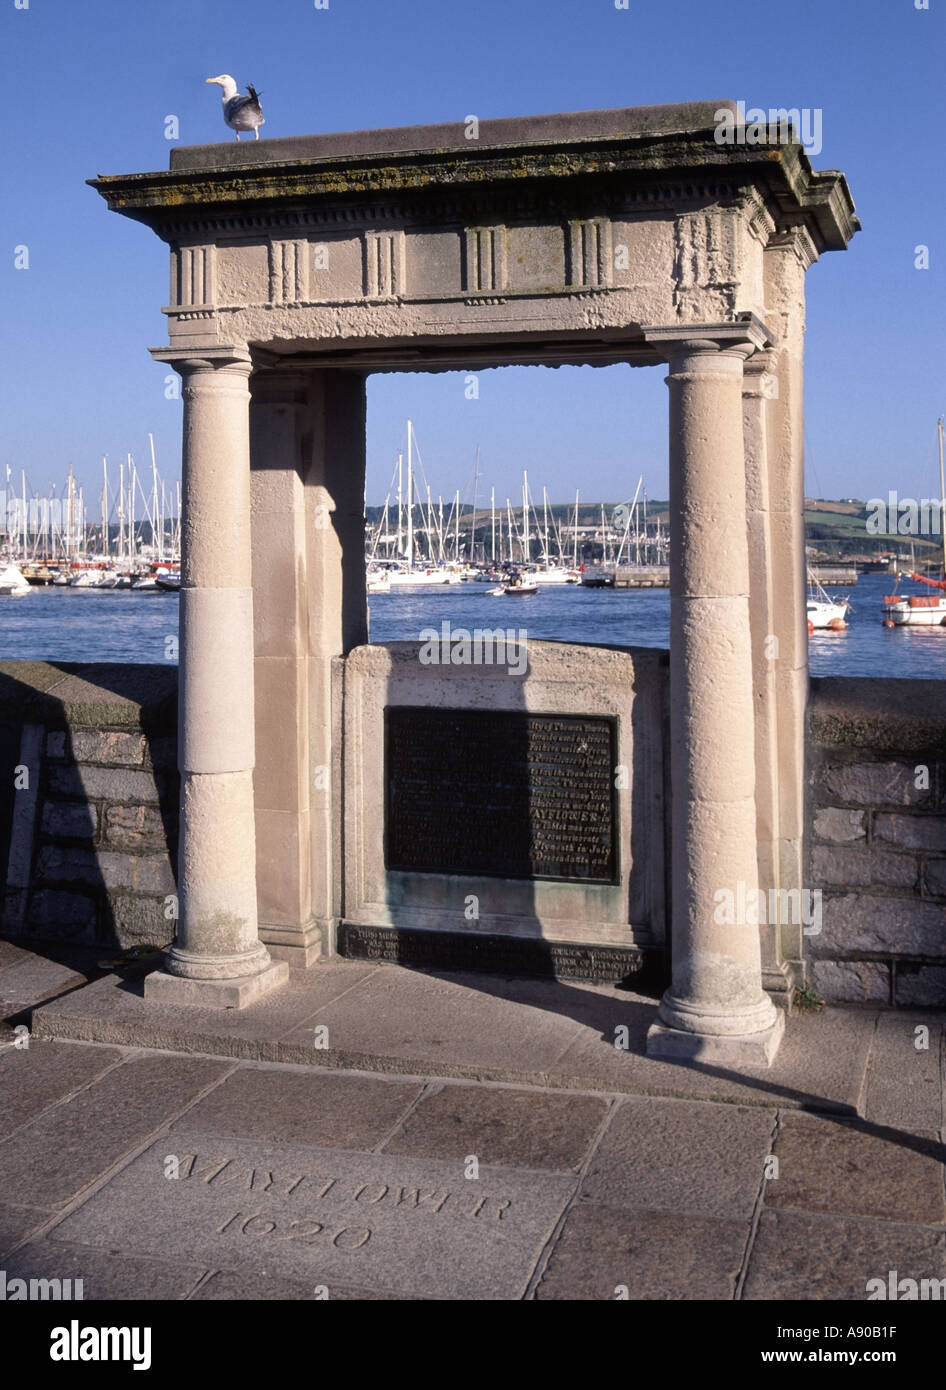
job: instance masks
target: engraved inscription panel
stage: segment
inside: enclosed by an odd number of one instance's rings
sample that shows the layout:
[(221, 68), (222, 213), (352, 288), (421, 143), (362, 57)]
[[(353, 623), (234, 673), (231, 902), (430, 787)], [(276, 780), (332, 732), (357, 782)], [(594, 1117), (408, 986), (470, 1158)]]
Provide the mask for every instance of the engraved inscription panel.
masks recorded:
[(614, 883), (618, 881), (615, 791), (615, 720), (606, 717), (542, 715), (519, 711), (444, 710), (427, 707), (391, 707), (386, 710), (386, 780), (385, 863), (388, 870)]

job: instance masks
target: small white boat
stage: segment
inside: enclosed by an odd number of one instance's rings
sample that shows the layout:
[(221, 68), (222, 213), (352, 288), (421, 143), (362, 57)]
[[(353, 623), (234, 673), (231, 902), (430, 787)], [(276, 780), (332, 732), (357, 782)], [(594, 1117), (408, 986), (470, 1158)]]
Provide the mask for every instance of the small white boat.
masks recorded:
[(389, 593), (391, 586), (389, 574), (382, 570), (376, 571), (369, 571), (366, 576), (366, 588), (368, 593)]
[(529, 572), (528, 579), (540, 585), (578, 584), (581, 580), (581, 574), (576, 570), (552, 565)]
[(806, 606), (807, 626), (809, 635), (817, 630), (843, 631), (847, 626), (847, 614), (851, 606), (847, 597), (836, 600), (832, 599), (809, 569), (808, 574), (808, 593)]
[(10, 562), (0, 573), (0, 596), (21, 596), (30, 592), (31, 586), (16, 564)]
[(502, 592), (508, 596), (523, 596), (538, 593), (538, 586), (532, 574), (513, 576), (503, 587)]

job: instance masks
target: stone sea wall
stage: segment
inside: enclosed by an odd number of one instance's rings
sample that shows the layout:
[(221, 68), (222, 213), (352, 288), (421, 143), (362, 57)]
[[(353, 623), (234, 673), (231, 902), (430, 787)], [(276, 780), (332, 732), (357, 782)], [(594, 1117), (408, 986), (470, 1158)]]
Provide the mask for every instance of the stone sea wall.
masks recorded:
[(808, 937), (809, 977), (815, 992), (828, 1000), (913, 1006), (946, 1006), (946, 682), (893, 679), (826, 678), (813, 680), (809, 710), (808, 769), (809, 885), (822, 891), (822, 931)]
[(0, 754), (3, 766), (3, 789), (0, 798), (0, 849), (7, 869), (3, 905), (2, 935), (119, 947), (168, 943), (175, 934), (178, 775), (176, 769), (176, 667), (92, 665), (0, 662)]

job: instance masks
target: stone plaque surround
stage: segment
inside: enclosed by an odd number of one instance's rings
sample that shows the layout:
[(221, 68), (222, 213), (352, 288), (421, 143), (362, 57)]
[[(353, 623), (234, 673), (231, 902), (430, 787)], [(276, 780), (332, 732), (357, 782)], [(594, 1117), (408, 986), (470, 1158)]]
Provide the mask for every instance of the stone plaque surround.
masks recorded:
[[(331, 942), (344, 911), (389, 904), (345, 804), (345, 845), (338, 832), (338, 791), (310, 790), (315, 768), (341, 775), (342, 712), (330, 699), (332, 663), (367, 641), (363, 561), (365, 378), (370, 371), (472, 369), (513, 363), (669, 365), (671, 549), (670, 717), (673, 979), (647, 1047), (656, 1054), (769, 1063), (783, 1027), (762, 987), (786, 1000), (802, 974), (802, 926), (785, 921), (754, 932), (714, 922), (715, 892), (728, 883), (792, 889), (804, 886), (804, 737), (808, 679), (804, 599), (802, 372), (805, 272), (824, 251), (844, 249), (860, 226), (842, 173), (814, 170), (797, 137), (770, 126), (766, 142), (718, 141), (721, 107), (737, 118), (736, 103), (720, 101), (482, 121), (473, 140), (462, 123), (173, 149), (170, 170), (92, 180), (112, 209), (148, 225), (170, 246), (169, 345), (152, 351), (182, 374), (185, 419), (181, 677), (181, 863), (179, 936), (149, 994), (240, 1007), (286, 979), (271, 958), (309, 965)], [(598, 920), (617, 933), (638, 911), (590, 912), (558, 885), (559, 913), (534, 884), (520, 914), (567, 924)], [(413, 917), (455, 910), (435, 895), (414, 905)], [(219, 496), (230, 498), (225, 532), (219, 525)]]
[[(360, 647), (337, 663), (337, 678), (343, 693), (345, 895), (343, 921), (362, 926), (538, 938), (566, 943), (657, 949), (665, 944), (663, 692), (666, 676), (660, 652), (617, 650), (538, 641), (529, 643), (526, 676), (509, 675), (503, 667), (422, 665), (419, 642)], [(385, 708), (422, 705), (468, 711), (527, 711), (535, 714), (596, 716), (614, 720), (616, 764), (627, 771), (615, 788), (617, 883), (411, 872), (385, 868)], [(466, 916), (471, 895), (478, 900), (479, 920)]]

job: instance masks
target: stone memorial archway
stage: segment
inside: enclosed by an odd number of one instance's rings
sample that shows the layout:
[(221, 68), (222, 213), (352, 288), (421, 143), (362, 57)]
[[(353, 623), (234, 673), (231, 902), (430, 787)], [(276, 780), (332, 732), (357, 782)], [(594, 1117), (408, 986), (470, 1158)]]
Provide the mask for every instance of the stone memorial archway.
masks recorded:
[(772, 1060), (785, 1016), (772, 999), (790, 994), (801, 959), (801, 925), (718, 921), (718, 889), (802, 887), (804, 724), (808, 680), (803, 526), (802, 363), (805, 271), (822, 251), (844, 249), (858, 225), (843, 175), (814, 172), (798, 140), (771, 126), (767, 143), (725, 142), (735, 104), (699, 103), (175, 149), (169, 171), (94, 179), (110, 208), (148, 224), (171, 248), (169, 346), (152, 352), (181, 374), (184, 403), (184, 513), (180, 664), (180, 929), (163, 971), (148, 977), (147, 996), (239, 1007), (284, 981), (288, 962), (310, 965), (338, 923), (342, 810), (332, 796), (313, 797), (313, 769), (339, 784), (342, 737), (336, 661), (367, 641), (363, 553), (365, 378), (370, 371), (470, 369), (514, 363), (669, 365), (672, 617), (670, 698), (673, 979), (648, 1042), (653, 1054), (753, 1063)]

